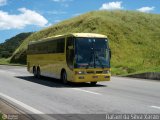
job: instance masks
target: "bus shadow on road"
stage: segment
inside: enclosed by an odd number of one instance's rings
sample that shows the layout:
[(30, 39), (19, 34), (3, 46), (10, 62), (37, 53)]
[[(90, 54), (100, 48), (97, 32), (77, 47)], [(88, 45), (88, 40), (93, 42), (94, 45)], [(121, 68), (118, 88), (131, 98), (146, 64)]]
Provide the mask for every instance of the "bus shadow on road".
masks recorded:
[(46, 86), (50, 87), (61, 88), (67, 88), (82, 87), (108, 87), (105, 85), (99, 84), (97, 83), (96, 85), (92, 85), (89, 83), (75, 83), (69, 82), (68, 84), (64, 84), (58, 79), (51, 78), (45, 77), (41, 77), (40, 79), (36, 78), (35, 78), (32, 76), (14, 76), (19, 79), (24, 80), (35, 83)]

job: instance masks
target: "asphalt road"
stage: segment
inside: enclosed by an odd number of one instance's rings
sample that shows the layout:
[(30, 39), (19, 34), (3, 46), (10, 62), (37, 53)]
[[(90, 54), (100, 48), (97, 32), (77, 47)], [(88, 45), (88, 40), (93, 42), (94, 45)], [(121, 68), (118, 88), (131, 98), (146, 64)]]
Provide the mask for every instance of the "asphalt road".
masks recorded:
[(0, 65), (0, 98), (9, 102), (28, 113), (32, 114), (36, 113), (41, 114), (85, 114), (102, 114), (119, 113), (117, 114), (126, 113), (132, 114), (137, 113), (160, 113), (160, 82), (153, 80), (147, 80), (130, 78), (120, 77), (112, 77), (110, 82), (99, 82), (96, 86), (92, 86), (88, 83), (80, 84), (73, 84), (65, 85), (61, 84), (58, 80), (56, 80), (49, 78), (44, 78), (44, 77), (40, 80), (33, 78), (32, 74), (28, 73), (25, 67), (11, 66), (6, 66)]

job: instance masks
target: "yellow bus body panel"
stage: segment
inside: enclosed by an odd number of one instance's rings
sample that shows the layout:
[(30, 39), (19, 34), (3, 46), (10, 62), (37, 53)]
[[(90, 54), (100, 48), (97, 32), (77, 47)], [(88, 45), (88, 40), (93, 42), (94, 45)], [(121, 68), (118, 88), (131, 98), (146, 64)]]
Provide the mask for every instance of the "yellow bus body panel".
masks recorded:
[(105, 70), (109, 70), (110, 72), (110, 69), (108, 68), (103, 69), (101, 68), (93, 68), (87, 69), (83, 68), (85, 69), (75, 69), (74, 72), (76, 73), (78, 71), (82, 71), (86, 73), (84, 74), (82, 74), (74, 75), (74, 82), (89, 82), (104, 81), (110, 81), (111, 74), (104, 74), (103, 71)]
[[(61, 54), (45, 54), (29, 55), (27, 56), (28, 66), (28, 71), (32, 73), (33, 72), (32, 70), (34, 66), (39, 66), (41, 70), (41, 74), (44, 76), (52, 77), (58, 79), (60, 79), (61, 74), (61, 70), (64, 69), (66, 70), (67, 76), (67, 80), (73, 82), (88, 82), (105, 81), (109, 81), (111, 76), (111, 74), (103, 74), (103, 70), (109, 70), (110, 72), (110, 68), (103, 68), (105, 69), (100, 68), (84, 69), (86, 68), (81, 69), (83, 68), (77, 69), (77, 68), (73, 70), (69, 69), (69, 67), (67, 65), (65, 58), (65, 54), (59, 53)], [(85, 74), (74, 74), (79, 71), (84, 71), (87, 73)], [(96, 73), (99, 72), (101, 73)]]
[[(78, 82), (76, 83), (84, 82), (109, 81), (111, 76), (111, 74), (103, 74), (103, 70), (109, 70), (110, 72), (110, 68), (103, 68), (105, 69), (99, 68), (86, 69), (84, 68), (78, 68), (71, 70), (68, 66), (66, 60), (66, 51), (65, 49), (64, 53), (57, 53), (51, 54), (53, 53), (47, 54), (28, 54), (27, 57), (27, 70), (32, 73), (33, 73), (33, 67), (40, 67), (41, 75), (58, 79), (60, 79), (62, 69), (66, 69), (65, 70), (67, 74), (67, 80), (73, 82)], [(57, 37), (65, 38), (65, 42), (68, 36), (83, 37), (88, 37), (107, 38), (106, 36), (97, 34), (83, 33), (74, 33), (72, 34), (71, 34), (63, 36), (50, 37), (43, 40), (41, 40), (37, 42), (32, 42), (29, 44), (35, 44), (41, 42), (47, 41), (51, 39), (52, 38), (59, 38)], [(78, 71), (84, 71), (87, 73), (85, 74), (74, 74)], [(65, 44), (65, 48), (66, 50), (66, 46)]]

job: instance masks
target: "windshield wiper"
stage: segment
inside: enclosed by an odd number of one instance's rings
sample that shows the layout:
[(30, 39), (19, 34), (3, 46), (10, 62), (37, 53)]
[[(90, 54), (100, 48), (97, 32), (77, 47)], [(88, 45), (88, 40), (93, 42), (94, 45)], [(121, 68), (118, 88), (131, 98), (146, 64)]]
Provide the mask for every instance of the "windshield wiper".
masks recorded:
[(94, 54), (94, 51), (91, 51), (91, 54), (90, 59), (87, 66), (86, 67), (87, 70), (88, 68), (91, 64), (92, 59)]
[(97, 54), (95, 54), (96, 56), (96, 58), (100, 64), (102, 68), (104, 68), (104, 64), (103, 66), (102, 62)]
[(87, 70), (88, 68), (89, 67), (93, 57), (94, 63), (94, 69), (95, 67), (95, 57), (94, 44), (92, 40), (91, 46), (92, 44), (91, 51), (91, 56), (87, 66), (86, 67)]
[(88, 68), (91, 64), (90, 64), (92, 60), (94, 54), (94, 67), (96, 67), (95, 60), (96, 59), (97, 59), (103, 69), (104, 69), (104, 65), (103, 65), (101, 60), (100, 60), (99, 56), (92, 51), (91, 54), (91, 56), (87, 66), (86, 67), (87, 70)]

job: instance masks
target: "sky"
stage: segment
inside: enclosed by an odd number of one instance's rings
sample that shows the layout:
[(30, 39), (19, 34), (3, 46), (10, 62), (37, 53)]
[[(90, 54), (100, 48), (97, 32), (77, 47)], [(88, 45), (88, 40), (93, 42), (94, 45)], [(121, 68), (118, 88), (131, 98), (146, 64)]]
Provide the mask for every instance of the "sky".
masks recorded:
[(0, 43), (3, 43), (5, 40), (10, 38), (20, 33), (25, 32), (34, 32), (45, 28), (49, 26), (70, 18), (83, 14), (90, 11), (99, 10), (132, 10), (136, 11), (149, 13), (160, 14), (160, 0), (0, 0)]

